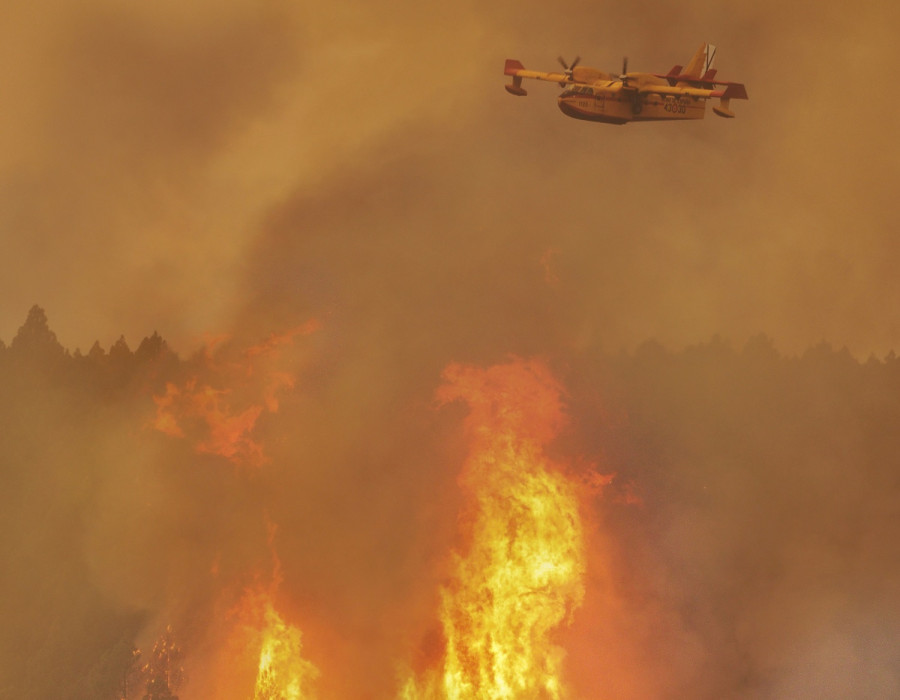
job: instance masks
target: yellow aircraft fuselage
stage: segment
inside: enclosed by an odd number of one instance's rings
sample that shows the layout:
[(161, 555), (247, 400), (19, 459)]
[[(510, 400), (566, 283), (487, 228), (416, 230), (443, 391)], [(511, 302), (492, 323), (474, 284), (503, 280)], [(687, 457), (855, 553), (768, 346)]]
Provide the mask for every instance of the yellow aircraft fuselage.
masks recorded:
[(692, 96), (654, 95), (641, 95), (636, 90), (621, 88), (613, 93), (607, 90), (595, 90), (590, 86), (575, 86), (561, 93), (558, 99), (559, 108), (566, 115), (577, 119), (614, 124), (624, 124), (630, 121), (651, 121), (701, 119), (705, 116), (706, 100)]

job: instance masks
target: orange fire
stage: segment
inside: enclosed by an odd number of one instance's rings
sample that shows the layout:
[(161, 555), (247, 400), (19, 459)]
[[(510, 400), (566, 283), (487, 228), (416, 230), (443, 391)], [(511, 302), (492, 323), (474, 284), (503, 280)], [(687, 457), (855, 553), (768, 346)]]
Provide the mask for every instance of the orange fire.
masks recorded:
[(266, 457), (262, 445), (253, 435), (258, 421), (263, 412), (276, 413), (279, 408), (279, 393), (294, 388), (295, 376), (277, 365), (281, 347), (292, 343), (295, 336), (311, 334), (319, 328), (318, 321), (312, 320), (283, 334), (273, 334), (263, 342), (241, 352), (238, 360), (226, 361), (221, 358), (222, 351), (217, 349), (225, 339), (221, 336), (207, 342), (202, 369), (204, 379), (194, 376), (181, 385), (167, 382), (165, 394), (154, 397), (156, 415), (151, 424), (153, 428), (170, 436), (191, 439), (197, 452), (222, 456), (237, 465), (257, 468), (266, 463)]
[(569, 621), (583, 600), (585, 559), (577, 482), (548, 460), (542, 449), (566, 423), (557, 382), (541, 362), (516, 359), (484, 370), (455, 364), (447, 368), (437, 398), (442, 403), (464, 399), (471, 411), (465, 423), (472, 447), (459, 483), (471, 497), (465, 520), (468, 552), (454, 557), (452, 579), (441, 591), (441, 618), (446, 645), (442, 666), (421, 678), (410, 678), (400, 692), (402, 700), (486, 700), (524, 698), (560, 699), (567, 696), (561, 674), (564, 651), (552, 641), (553, 631)]
[[(255, 683), (252, 698), (256, 700), (309, 700), (314, 697), (313, 684), (320, 673), (315, 665), (303, 657), (302, 635), (299, 628), (286, 622), (276, 608), (275, 599), (275, 583), (270, 586), (258, 586), (246, 589), (237, 607), (231, 614), (237, 618), (238, 624), (233, 633), (229, 647), (235, 659), (246, 654), (258, 655), (258, 661), (254, 662)], [(234, 687), (228, 691), (234, 693)]]
[(230, 613), (238, 622), (232, 641), (232, 647), (243, 652), (258, 653), (253, 700), (308, 700), (314, 697), (312, 686), (319, 673), (315, 665), (302, 656), (302, 635), (299, 628), (286, 622), (276, 608), (277, 591), (282, 581), (281, 564), (274, 547), (274, 538), (278, 527), (268, 522), (268, 541), (273, 560), (272, 581), (267, 585), (259, 584), (245, 589), (238, 606)]
[(254, 696), (254, 700), (303, 700), (312, 697), (311, 684), (318, 675), (318, 670), (313, 664), (302, 657), (301, 633), (299, 629), (286, 623), (275, 609), (271, 599), (266, 599), (263, 603), (263, 617), (265, 626), (261, 633), (262, 641)]
[(262, 405), (252, 405), (242, 410), (233, 407), (229, 398), (232, 390), (218, 390), (207, 384), (199, 384), (195, 378), (187, 381), (183, 387), (167, 382), (165, 395), (153, 398), (158, 411), (152, 427), (173, 437), (185, 437), (185, 425), (189, 423), (199, 426), (195, 449), (200, 453), (219, 455), (239, 464), (257, 467), (265, 462), (262, 446), (250, 436), (263, 409)]

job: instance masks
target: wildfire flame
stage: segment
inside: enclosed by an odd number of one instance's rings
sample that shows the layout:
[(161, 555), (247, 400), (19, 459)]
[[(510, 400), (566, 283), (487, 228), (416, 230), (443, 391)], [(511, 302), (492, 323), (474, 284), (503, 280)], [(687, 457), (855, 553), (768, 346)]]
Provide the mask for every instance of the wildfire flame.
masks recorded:
[(274, 413), (279, 409), (278, 393), (294, 387), (295, 381), (293, 374), (277, 367), (277, 361), (281, 347), (292, 343), (295, 336), (311, 334), (319, 328), (318, 321), (312, 320), (283, 334), (273, 334), (262, 343), (244, 350), (237, 361), (222, 361), (216, 349), (225, 339), (221, 336), (208, 341), (204, 353), (204, 380), (193, 376), (182, 384), (167, 383), (165, 394), (153, 397), (157, 412), (151, 424), (153, 428), (173, 437), (193, 439), (196, 452), (221, 456), (239, 466), (260, 467), (267, 461), (261, 444), (252, 434), (263, 411)]
[[(245, 589), (238, 605), (231, 613), (238, 623), (231, 634), (229, 648), (234, 659), (251, 657), (257, 660), (252, 663), (255, 678), (252, 700), (310, 700), (314, 697), (313, 684), (320, 674), (317, 667), (303, 656), (302, 634), (299, 628), (287, 622), (277, 610), (275, 602), (276, 582), (269, 586), (256, 586)], [(228, 692), (233, 693), (235, 689), (229, 688)], [(240, 683), (251, 680), (247, 678)]]
[(165, 395), (153, 398), (158, 412), (152, 426), (165, 434), (175, 437), (185, 437), (185, 422), (199, 422), (202, 426), (200, 434), (205, 436), (197, 439), (195, 446), (197, 452), (222, 456), (236, 463), (252, 466), (261, 466), (265, 460), (261, 444), (252, 438), (251, 434), (263, 409), (261, 405), (252, 405), (240, 411), (232, 407), (229, 397), (231, 390), (218, 390), (206, 384), (198, 385), (196, 378), (190, 380), (182, 387), (167, 382)]
[(277, 591), (282, 581), (281, 564), (274, 547), (274, 539), (277, 529), (273, 523), (268, 522), (268, 541), (273, 560), (273, 570), (271, 583), (267, 585), (260, 584), (245, 589), (238, 605), (231, 613), (238, 621), (237, 634), (231, 643), (235, 649), (250, 650), (259, 649), (253, 700), (309, 700), (314, 697), (311, 685), (319, 675), (317, 667), (303, 657), (302, 636), (299, 628), (286, 622), (276, 608)]
[(263, 616), (265, 626), (261, 634), (262, 638), (258, 671), (254, 695), (254, 700), (302, 700), (312, 697), (310, 687), (312, 682), (318, 675), (318, 670), (313, 664), (302, 657), (301, 633), (299, 629), (286, 623), (275, 609), (270, 598), (263, 601)]
[(577, 483), (545, 458), (542, 447), (555, 437), (566, 421), (560, 397), (562, 391), (547, 368), (537, 361), (516, 360), (486, 369), (455, 365), (448, 367), (436, 398), (442, 403), (464, 399), (471, 409), (466, 424), (472, 447), (459, 482), (471, 498), (465, 520), (468, 552), (454, 557), (452, 581), (441, 590), (440, 614), (446, 645), (442, 667), (420, 679), (410, 678), (400, 691), (402, 700), (492, 700), (520, 698), (560, 699), (566, 696), (560, 672), (565, 652), (552, 641), (552, 632), (569, 619), (584, 597), (585, 554)]

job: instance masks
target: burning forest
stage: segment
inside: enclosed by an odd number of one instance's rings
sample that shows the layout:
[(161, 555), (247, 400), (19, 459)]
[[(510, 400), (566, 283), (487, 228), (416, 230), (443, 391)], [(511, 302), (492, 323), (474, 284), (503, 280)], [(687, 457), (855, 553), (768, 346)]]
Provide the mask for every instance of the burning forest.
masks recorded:
[(404, 386), (373, 426), (354, 420), (322, 342), (329, 324), (302, 318), (291, 329), (247, 342), (219, 336), (183, 360), (155, 333), (131, 350), (123, 338), (108, 349), (69, 352), (58, 342), (42, 309), (34, 307), (10, 344), (0, 347), (3, 394), (3, 637), (0, 695), (19, 698), (278, 699), (378, 698), (449, 700), (722, 697), (865, 697), (896, 687), (895, 636), (900, 575), (892, 544), (899, 522), (896, 418), (900, 412), (900, 359), (861, 362), (824, 344), (787, 358), (762, 336), (737, 349), (718, 339), (677, 353), (650, 342), (628, 355), (569, 356), (565, 362), (510, 356), (486, 365), (450, 363), (426, 387)]
[[(900, 181), (899, 92), (882, 90), (874, 109), (869, 75), (900, 64), (896, 2), (832, 3), (820, 13), (783, 1), (580, 3), (569, 13), (545, 2), (368, 3), (259, 0), (5, 2), (0, 23), (0, 250), (0, 700), (137, 700), (838, 700), (900, 697), (900, 556), (900, 343), (896, 183)], [(506, 57), (533, 67), (582, 55), (584, 65), (666, 70), (707, 41), (718, 47), (719, 67), (746, 83), (751, 99), (738, 120), (614, 127), (564, 118), (549, 95), (524, 110), (503, 88)]]

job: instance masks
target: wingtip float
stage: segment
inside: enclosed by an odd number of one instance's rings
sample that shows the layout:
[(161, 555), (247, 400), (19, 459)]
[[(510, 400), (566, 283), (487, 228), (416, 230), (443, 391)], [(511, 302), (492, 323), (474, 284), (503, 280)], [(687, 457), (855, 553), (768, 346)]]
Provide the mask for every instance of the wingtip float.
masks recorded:
[(706, 104), (709, 99), (718, 98), (718, 104), (713, 106), (713, 112), (720, 117), (734, 118), (729, 102), (733, 99), (748, 99), (746, 88), (740, 83), (716, 80), (717, 71), (712, 66), (716, 50), (714, 45), (706, 44), (699, 48), (686, 67), (676, 65), (666, 74), (629, 72), (626, 58), (621, 72), (617, 75), (578, 65), (579, 57), (570, 64), (560, 57), (564, 72), (545, 72), (526, 69), (519, 60), (506, 59), (504, 74), (512, 78), (512, 82), (505, 85), (506, 91), (517, 96), (526, 96), (527, 92), (522, 86), (523, 79), (533, 79), (557, 82), (565, 89), (558, 99), (559, 107), (564, 114), (573, 118), (604, 123), (623, 124), (633, 121), (657, 121), (701, 119), (705, 116)]

